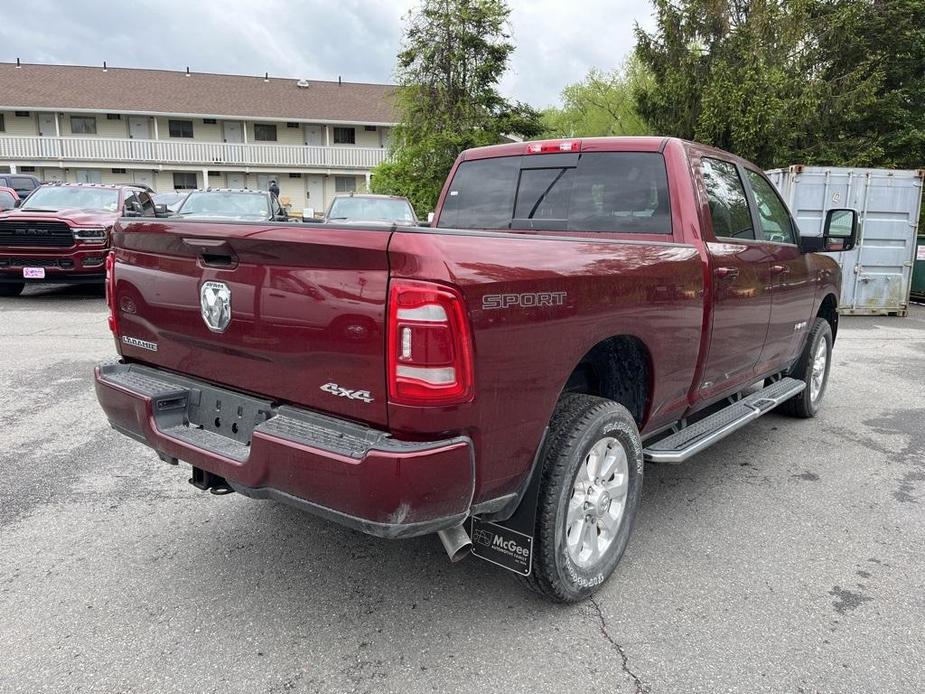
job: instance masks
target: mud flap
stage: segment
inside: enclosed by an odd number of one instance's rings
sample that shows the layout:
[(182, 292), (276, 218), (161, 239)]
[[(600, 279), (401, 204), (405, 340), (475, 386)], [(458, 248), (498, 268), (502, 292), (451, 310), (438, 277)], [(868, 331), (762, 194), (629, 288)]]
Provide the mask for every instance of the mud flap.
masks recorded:
[(529, 482), (514, 513), (505, 521), (489, 521), (476, 516), (472, 516), (470, 532), (473, 555), (523, 576), (528, 576), (531, 570), (538, 497), (542, 473), (541, 467), (542, 457), (546, 436), (545, 432), (535, 460)]

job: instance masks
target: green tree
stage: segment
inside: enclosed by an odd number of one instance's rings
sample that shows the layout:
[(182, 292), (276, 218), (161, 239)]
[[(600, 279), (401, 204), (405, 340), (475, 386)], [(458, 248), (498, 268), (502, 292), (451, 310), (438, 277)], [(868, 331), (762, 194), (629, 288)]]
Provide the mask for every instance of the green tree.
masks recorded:
[(649, 127), (637, 111), (634, 90), (640, 89), (648, 76), (636, 60), (630, 59), (622, 67), (610, 72), (603, 72), (597, 69), (591, 69), (583, 81), (568, 85), (563, 91), (561, 97), (562, 103), (561, 107), (548, 109), (542, 114), (546, 137), (608, 136), (619, 135), (642, 135), (651, 133)]
[(767, 168), (795, 163), (830, 165), (918, 168), (925, 162), (925, 0), (653, 0), (657, 27), (650, 33), (636, 27), (637, 42), (635, 54), (651, 78), (634, 86), (638, 112), (657, 133), (702, 141), (735, 152)]
[(638, 111), (658, 133), (698, 140), (732, 151), (767, 167), (778, 161), (794, 141), (798, 126), (806, 119), (809, 105), (802, 97), (805, 87), (801, 73), (807, 44), (808, 0), (654, 0), (657, 28), (651, 34), (636, 26), (636, 56), (652, 77), (634, 87)]
[(801, 163), (900, 168), (921, 168), (925, 163), (925, 0), (817, 0), (812, 7), (813, 50), (807, 54), (805, 70), (809, 87), (807, 100), (814, 104), (805, 127), (794, 143), (794, 154)]
[(398, 55), (396, 99), (401, 121), (393, 133), (390, 159), (374, 169), (372, 176), (373, 192), (406, 195), (420, 214), (433, 209), (444, 181), (455, 159), (464, 148), (499, 143), (504, 135), (537, 136), (542, 130), (539, 113), (527, 105), (506, 100), (497, 91), (498, 82), (505, 71), (514, 48), (508, 28), (509, 10), (504, 0), (423, 0), (420, 7), (406, 17), (405, 39)]

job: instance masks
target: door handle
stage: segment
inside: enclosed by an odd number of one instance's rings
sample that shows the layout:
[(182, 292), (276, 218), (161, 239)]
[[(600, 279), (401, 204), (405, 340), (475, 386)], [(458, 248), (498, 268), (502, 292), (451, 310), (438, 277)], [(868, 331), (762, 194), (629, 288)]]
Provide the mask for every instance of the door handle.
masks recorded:
[(783, 274), (789, 274), (790, 268), (785, 265), (776, 264), (771, 266), (771, 270), (772, 274), (780, 275)]
[(228, 269), (236, 267), (238, 259), (228, 243), (222, 239), (182, 238), (183, 244), (196, 252), (202, 265), (208, 267), (224, 268)]
[(734, 267), (719, 267), (715, 269), (716, 276), (720, 279), (735, 279), (739, 274), (738, 268)]

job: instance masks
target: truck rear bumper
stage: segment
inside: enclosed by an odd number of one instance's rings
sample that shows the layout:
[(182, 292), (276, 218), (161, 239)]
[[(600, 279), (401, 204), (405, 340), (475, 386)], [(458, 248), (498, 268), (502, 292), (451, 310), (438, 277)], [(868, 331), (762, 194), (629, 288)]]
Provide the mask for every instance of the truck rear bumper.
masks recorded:
[(284, 406), (149, 367), (118, 363), (96, 367), (96, 394), (113, 428), (155, 449), (162, 457), (178, 459), (226, 479), (234, 490), (256, 498), (272, 498), (378, 537), (396, 538), (428, 534), (460, 524), (469, 513), (474, 489), (474, 459), (471, 439), (462, 436), (431, 442), (395, 441), (388, 433), (311, 411)]

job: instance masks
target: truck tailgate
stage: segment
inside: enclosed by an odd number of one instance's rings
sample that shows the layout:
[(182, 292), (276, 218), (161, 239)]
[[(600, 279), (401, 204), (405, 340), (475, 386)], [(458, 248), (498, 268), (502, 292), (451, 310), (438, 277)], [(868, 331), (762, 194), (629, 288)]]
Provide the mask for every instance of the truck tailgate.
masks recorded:
[[(296, 404), (376, 425), (385, 425), (387, 415), (384, 352), (384, 319), (388, 280), (388, 230), (276, 224), (254, 224), (160, 220), (122, 221), (114, 230), (117, 330), (122, 356), (278, 401)], [(200, 301), (205, 282), (221, 283), (230, 293), (230, 321), (221, 332), (207, 324)]]

